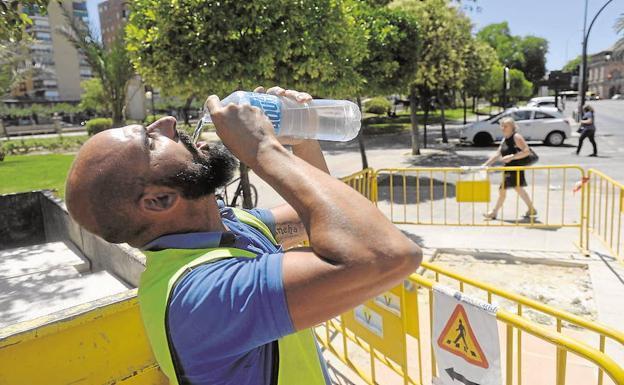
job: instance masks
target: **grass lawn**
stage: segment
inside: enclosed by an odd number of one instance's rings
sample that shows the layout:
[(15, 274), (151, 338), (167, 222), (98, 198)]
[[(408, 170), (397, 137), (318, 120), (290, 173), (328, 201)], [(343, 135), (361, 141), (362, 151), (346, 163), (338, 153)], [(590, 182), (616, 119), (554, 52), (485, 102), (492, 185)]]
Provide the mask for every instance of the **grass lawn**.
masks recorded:
[(48, 155), (31, 155), (7, 156), (4, 161), (0, 162), (0, 194), (28, 191), (42, 189), (53, 189), (57, 190), (57, 195), (62, 198), (65, 192), (65, 178), (75, 155), (53, 154)]

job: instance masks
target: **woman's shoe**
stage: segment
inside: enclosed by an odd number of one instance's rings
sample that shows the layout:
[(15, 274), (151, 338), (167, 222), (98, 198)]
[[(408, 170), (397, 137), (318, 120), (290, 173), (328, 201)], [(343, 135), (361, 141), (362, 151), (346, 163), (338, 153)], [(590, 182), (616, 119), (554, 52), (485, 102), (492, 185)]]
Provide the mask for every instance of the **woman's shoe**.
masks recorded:
[(595, 154), (591, 154), (591, 155), (588, 156), (590, 157), (596, 157), (599, 155)]
[(485, 220), (495, 220), (497, 216), (495, 212), (491, 212), (489, 213), (484, 213), (483, 216)]
[(527, 211), (524, 216), (525, 218), (536, 217), (537, 215), (537, 211), (534, 209)]

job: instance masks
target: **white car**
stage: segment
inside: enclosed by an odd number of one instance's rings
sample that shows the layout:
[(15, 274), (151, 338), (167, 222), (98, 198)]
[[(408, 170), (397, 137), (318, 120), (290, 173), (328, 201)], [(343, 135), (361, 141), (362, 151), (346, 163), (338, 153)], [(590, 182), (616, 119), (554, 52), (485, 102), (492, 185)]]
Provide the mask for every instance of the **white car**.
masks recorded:
[(542, 141), (546, 144), (552, 146), (561, 146), (571, 135), (571, 129), (570, 124), (556, 108), (527, 107), (510, 108), (499, 114), (482, 121), (472, 123), (463, 127), (460, 136), (460, 141), (470, 143), (479, 146), (486, 146), (503, 139), (502, 131), (499, 126), (500, 119), (507, 117), (512, 117), (516, 122), (518, 126), (518, 132), (528, 141)]

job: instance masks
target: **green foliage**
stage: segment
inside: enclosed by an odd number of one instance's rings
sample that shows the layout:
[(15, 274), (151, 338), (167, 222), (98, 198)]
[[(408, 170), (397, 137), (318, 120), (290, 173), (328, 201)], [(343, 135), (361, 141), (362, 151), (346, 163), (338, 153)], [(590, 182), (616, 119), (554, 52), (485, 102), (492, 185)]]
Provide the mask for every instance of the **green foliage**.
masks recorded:
[(105, 130), (113, 128), (113, 122), (111, 118), (95, 118), (87, 121), (86, 123), (86, 127), (88, 135), (91, 136)]
[(430, 0), (426, 1), (404, 0), (397, 0), (390, 5), (404, 10), (416, 17), (419, 25), (421, 48), (418, 61), (418, 68), (413, 86), (429, 91), (456, 89), (460, 88), (467, 75), (467, 70), (465, 64), (467, 51), (471, 38), (471, 24), (469, 19), (455, 7), (450, 5), (447, 0)]
[(110, 114), (110, 104), (106, 95), (100, 79), (98, 78), (92, 78), (80, 82), (80, 85), (84, 93), (81, 95), (80, 108), (84, 110), (90, 110), (100, 114)]
[(361, 76), (362, 83), (358, 94), (383, 94), (398, 93), (406, 90), (406, 84), (412, 80), (418, 67), (419, 49), (418, 23), (412, 15), (397, 9), (381, 8), (361, 5), (357, 9), (356, 17), (366, 31), (367, 43), (367, 55), (356, 69)]
[(40, 189), (52, 189), (57, 190), (60, 197), (64, 197), (65, 181), (69, 169), (75, 155), (55, 154), (44, 155), (7, 156), (0, 169), (0, 194), (15, 192), (28, 191)]
[[(579, 68), (580, 64), (581, 66), (582, 57), (583, 56), (579, 55), (577, 57), (569, 61), (563, 66), (562, 71), (567, 72), (578, 72)], [(588, 57), (588, 64), (590, 60), (590, 57)]]
[[(510, 89), (507, 94), (510, 101), (515, 102), (530, 98), (533, 92), (533, 84), (525, 78), (524, 74), (522, 71), (515, 69), (510, 69), (509, 74)], [(485, 96), (492, 100), (494, 100), (500, 97), (502, 93), (503, 77), (503, 66), (499, 64), (492, 66), (491, 72), (487, 86)]]
[(131, 3), (130, 19), (126, 28), (127, 44), (134, 66), (146, 81), (166, 91), (172, 89), (192, 89), (198, 95), (226, 95), (236, 89), (251, 89), (260, 84), (269, 86), (275, 84), (290, 88), (305, 90), (315, 95), (342, 97), (354, 95), (361, 82), (360, 75), (353, 71), (366, 54), (365, 39), (359, 38), (366, 33), (352, 15), (355, 3), (349, 0), (291, 1), (267, 0), (249, 1), (225, 0), (192, 0), (184, 1), (137, 0)]
[(365, 111), (374, 114), (379, 114), (377, 115), (385, 114), (389, 112), (391, 108), (391, 103), (386, 98), (382, 97), (375, 97), (365, 102)]
[(58, 136), (60, 137), (11, 140), (0, 142), (0, 151), (4, 150), (7, 155), (21, 155), (33, 152), (47, 151), (50, 152), (61, 152), (74, 151), (78, 150), (87, 139), (87, 136)]
[(512, 35), (507, 22), (495, 24), (491, 24), (481, 29), (477, 34), (477, 38), (487, 43), (496, 50), (499, 61), (503, 64), (522, 71), (528, 80), (535, 83), (542, 79), (546, 72), (545, 62), (548, 49), (548, 41), (543, 38), (529, 35), (524, 37)]
[(487, 44), (479, 40), (472, 39), (466, 55), (466, 59), (467, 75), (465, 79), (463, 88), (468, 96), (482, 96), (487, 90), (488, 81), (492, 72), (492, 68), (497, 65), (500, 66), (494, 49)]
[(49, 0), (4, 0), (0, 2), (0, 14), (2, 21), (0, 24), (0, 41), (20, 41), (24, 36), (24, 30), (26, 26), (32, 25), (32, 20), (29, 16), (33, 11), (38, 10), (40, 14), (45, 14)]
[(155, 115), (149, 115), (147, 116), (145, 121), (145, 125), (147, 125), (151, 124), (165, 116), (167, 115), (157, 114)]

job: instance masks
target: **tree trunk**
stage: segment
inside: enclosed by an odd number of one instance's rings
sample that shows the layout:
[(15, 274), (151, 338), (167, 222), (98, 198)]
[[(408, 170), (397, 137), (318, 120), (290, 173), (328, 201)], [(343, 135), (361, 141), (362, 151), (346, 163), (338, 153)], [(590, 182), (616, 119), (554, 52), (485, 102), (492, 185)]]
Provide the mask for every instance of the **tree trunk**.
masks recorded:
[(442, 98), (442, 93), (438, 90), (437, 94), (438, 98), (438, 102), (440, 106), (441, 124), (442, 143), (448, 143), (448, 138), (446, 133), (445, 120), (445, 107), (444, 102)]
[[(363, 134), (365, 127), (363, 119), (362, 120), (362, 126), (359, 133), (357, 137), (358, 139), (359, 148), (361, 156), (362, 165), (362, 169), (365, 169), (369, 167), (368, 164), (367, 157), (365, 149), (365, 144)], [(357, 104), (361, 112), (362, 110), (363, 112), (362, 107), (361, 98), (359, 95), (357, 98)]]
[(183, 108), (184, 122), (185, 126), (190, 126), (190, 121), (189, 110), (193, 101), (195, 97), (195, 95), (190, 95), (186, 100)]
[(416, 92), (415, 88), (412, 88), (409, 98), (410, 104), (410, 117), (412, 128), (411, 133), (412, 155), (420, 155), (420, 146), (419, 131), (417, 119), (417, 101)]
[(244, 163), (240, 162), (239, 170), (240, 172), (240, 178), (242, 187), (243, 199), (243, 209), (253, 209), (253, 204), (251, 195), (251, 191), (249, 179), (249, 169)]
[(467, 123), (467, 100), (465, 91), (462, 92), (463, 106), (463, 124), (466, 125)]

